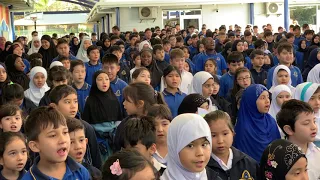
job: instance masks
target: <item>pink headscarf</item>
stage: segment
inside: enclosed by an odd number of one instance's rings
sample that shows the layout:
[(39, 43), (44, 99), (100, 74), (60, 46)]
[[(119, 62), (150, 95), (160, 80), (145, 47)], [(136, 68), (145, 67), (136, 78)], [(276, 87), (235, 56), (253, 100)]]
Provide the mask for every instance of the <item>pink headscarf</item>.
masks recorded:
[(5, 48), (6, 38), (4, 37), (0, 37), (0, 49), (3, 51)]

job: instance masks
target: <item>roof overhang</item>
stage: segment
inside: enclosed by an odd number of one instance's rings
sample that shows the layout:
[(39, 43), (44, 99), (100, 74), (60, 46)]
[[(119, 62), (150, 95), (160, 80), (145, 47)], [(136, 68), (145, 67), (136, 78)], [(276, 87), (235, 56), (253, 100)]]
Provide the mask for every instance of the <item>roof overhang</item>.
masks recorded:
[(33, 7), (34, 1), (32, 0), (1, 0), (1, 3), (9, 7), (10, 11), (17, 11), (15, 12), (24, 11), (29, 11), (33, 9)]

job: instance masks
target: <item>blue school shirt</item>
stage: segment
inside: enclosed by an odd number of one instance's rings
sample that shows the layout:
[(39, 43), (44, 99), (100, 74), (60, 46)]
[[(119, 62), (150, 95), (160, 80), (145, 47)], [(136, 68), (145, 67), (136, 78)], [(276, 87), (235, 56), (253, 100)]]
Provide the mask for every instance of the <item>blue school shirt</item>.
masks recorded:
[(208, 58), (212, 58), (216, 60), (217, 64), (217, 75), (222, 75), (222, 70), (226, 70), (227, 69), (227, 65), (225, 60), (223, 56), (219, 53), (209, 54), (204, 53), (198, 56), (200, 57), (197, 58), (195, 63), (196, 67), (196, 72), (203, 71), (204, 71), (204, 67), (205, 63), (206, 62)]
[(186, 59), (186, 63), (187, 61), (190, 67), (190, 72), (193, 74), (195, 74), (195, 65), (190, 59)]
[[(291, 72), (291, 78), (292, 84), (290, 84), (294, 87), (295, 87), (299, 84), (303, 83), (303, 81), (300, 69), (298, 67), (291, 65), (289, 68)], [(277, 67), (275, 66), (273, 67), (268, 71), (267, 82), (267, 88), (270, 89), (272, 85), (273, 74), (274, 70)]]
[(296, 65), (300, 70), (301, 71), (303, 71), (304, 67), (304, 53), (297, 51), (296, 50), (296, 55), (295, 53), (296, 57), (295, 59)]
[(252, 63), (251, 60), (248, 56), (246, 57), (245, 58), (245, 62), (246, 60), (245, 67), (247, 67), (249, 69), (253, 68), (252, 67)]
[[(71, 54), (69, 56), (69, 60), (78, 60), (78, 58), (77, 58)], [(51, 62), (58, 61), (60, 57), (60, 55), (58, 55), (58, 56), (54, 58)]]
[(117, 77), (116, 78), (116, 79), (110, 82), (110, 87), (111, 85), (112, 90), (116, 96), (120, 104), (120, 105), (122, 112), (124, 112), (124, 108), (123, 104), (124, 100), (123, 95), (123, 89), (127, 86), (129, 85), (124, 81), (121, 79)]
[(306, 47), (309, 47), (311, 45), (311, 41), (306, 40)]
[(73, 88), (77, 91), (78, 103), (80, 113), (84, 113), (83, 112), (86, 100), (89, 95), (91, 87), (88, 83), (84, 82), (84, 84), (80, 89), (76, 89), (78, 88), (73, 84), (72, 85)]
[(98, 64), (94, 65), (92, 65), (91, 66), (90, 61), (86, 63), (85, 62), (86, 74), (85, 82), (89, 84), (89, 85), (93, 85), (92, 84), (93, 79), (92, 79), (95, 72), (102, 69), (102, 65), (99, 61)]
[(30, 69), (30, 64), (28, 60), (27, 59), (23, 59), (23, 62), (25, 65), (24, 73), (27, 73), (25, 74), (29, 73)]
[(255, 49), (254, 44), (250, 44), (252, 45), (248, 45), (248, 49)]
[(234, 80), (234, 76), (229, 73), (231, 72), (229, 72), (225, 74), (220, 78), (220, 86), (219, 95), (225, 98), (226, 98), (230, 90), (231, 89), (233, 88)]
[[(64, 175), (63, 180), (89, 180), (92, 178), (91, 177), (87, 169), (83, 166), (75, 161), (70, 157), (67, 157), (66, 161), (66, 171)], [(39, 156), (35, 158), (35, 162), (28, 172), (23, 176), (22, 180), (36, 180), (34, 179), (41, 180), (58, 180), (58, 179), (48, 176), (44, 174), (38, 169), (37, 164), (39, 163), (40, 157), (41, 156)]]
[(165, 51), (165, 55), (164, 60), (168, 63), (170, 64), (170, 57), (169, 53), (166, 53)]
[(306, 39), (301, 35), (300, 37), (296, 37), (295, 35), (294, 45), (299, 46), (299, 42), (304, 39)]
[(181, 91), (180, 90), (174, 94), (173, 94), (169, 92), (164, 89), (162, 93), (164, 97), (166, 103), (167, 103), (172, 114), (172, 116), (173, 118), (177, 116), (178, 114), (178, 109), (180, 105), (183, 100), (187, 95)]
[(197, 47), (193, 47), (191, 44), (188, 48), (190, 52), (190, 56), (191, 60), (197, 53), (198, 55), (198, 51)]

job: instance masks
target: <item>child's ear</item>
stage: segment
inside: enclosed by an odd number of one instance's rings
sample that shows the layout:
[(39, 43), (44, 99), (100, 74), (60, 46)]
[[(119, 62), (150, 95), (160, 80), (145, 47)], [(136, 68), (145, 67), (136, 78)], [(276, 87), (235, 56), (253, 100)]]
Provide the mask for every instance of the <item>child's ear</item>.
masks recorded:
[(149, 152), (151, 156), (156, 152), (157, 148), (156, 149), (156, 145), (154, 142), (148, 149)]
[(294, 132), (290, 126), (289, 125), (285, 125), (283, 128), (284, 131), (290, 136), (291, 136), (295, 133)]
[(85, 138), (86, 144), (88, 144), (88, 138)]
[(40, 150), (38, 146), (38, 143), (34, 141), (30, 141), (28, 144), (29, 148), (34, 152), (40, 152)]
[(0, 158), (0, 165), (4, 166), (3, 165), (4, 163), (3, 162), (3, 158)]
[(137, 104), (138, 109), (139, 108), (143, 108), (144, 106), (144, 101), (143, 100), (139, 100)]
[(118, 73), (120, 69), (120, 65), (117, 65), (117, 71)]
[(57, 109), (57, 105), (54, 103), (50, 103), (49, 106), (53, 108)]

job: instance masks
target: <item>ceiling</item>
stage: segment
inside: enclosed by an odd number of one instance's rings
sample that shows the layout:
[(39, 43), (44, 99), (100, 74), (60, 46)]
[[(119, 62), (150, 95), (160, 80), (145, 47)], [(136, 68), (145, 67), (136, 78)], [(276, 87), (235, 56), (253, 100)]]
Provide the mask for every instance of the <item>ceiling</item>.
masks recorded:
[(1, 3), (7, 6), (9, 6), (10, 11), (28, 11), (32, 9), (33, 9), (33, 2), (34, 4), (33, 0), (1, 0)]

